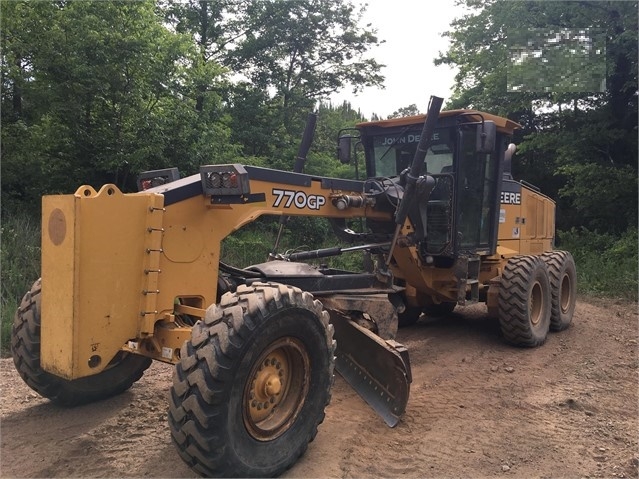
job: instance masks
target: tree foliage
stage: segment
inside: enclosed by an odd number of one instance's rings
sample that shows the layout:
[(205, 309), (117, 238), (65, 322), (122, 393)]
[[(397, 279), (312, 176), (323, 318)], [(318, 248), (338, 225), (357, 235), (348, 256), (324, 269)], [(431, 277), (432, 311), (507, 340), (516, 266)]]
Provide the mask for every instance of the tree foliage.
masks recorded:
[[(223, 1), (215, 2), (192, 0), (185, 2), (170, 0), (161, 5), (166, 18), (177, 31), (190, 35), (200, 52), (200, 59), (205, 65), (215, 61), (233, 73), (233, 83), (225, 93), (229, 112), (232, 118), (232, 139), (242, 146), (242, 153), (256, 161), (262, 158), (271, 158), (276, 166), (290, 169), (294, 155), (294, 145), (301, 134), (306, 114), (316, 108), (317, 103), (348, 84), (356, 91), (364, 86), (379, 85), (383, 79), (379, 72), (381, 65), (367, 55), (367, 51), (379, 43), (374, 30), (367, 26), (360, 26), (363, 9), (357, 9), (350, 1), (332, 0), (319, 2), (314, 0)], [(200, 91), (207, 91), (206, 81), (199, 84)]]
[[(229, 137), (213, 105), (205, 121), (195, 115), (189, 97), (190, 80), (181, 63), (195, 53), (186, 38), (171, 33), (159, 23), (152, 2), (8, 2), (3, 4), (3, 84), (2, 113), (3, 199), (28, 202), (44, 192), (72, 191), (80, 184), (99, 184), (113, 182), (124, 188), (131, 186), (132, 175), (144, 169), (171, 165), (192, 168), (195, 161), (221, 154), (220, 143)], [(34, 27), (38, 29), (36, 39), (32, 37)], [(32, 181), (24, 181), (25, 172)]]
[(334, 0), (319, 2), (312, 0), (281, 0), (277, 1), (250, 2), (246, 13), (247, 34), (229, 56), (227, 62), (233, 69), (249, 78), (254, 85), (266, 89), (273, 89), (281, 99), (284, 107), (299, 98), (322, 99), (350, 84), (355, 92), (365, 86), (380, 85), (383, 78), (378, 73), (380, 66), (375, 60), (364, 57), (369, 48), (379, 43), (372, 29), (359, 27), (363, 10), (358, 10), (349, 2)]
[[(488, 1), (464, 0), (463, 4), (473, 9), (471, 13), (454, 21), (448, 34), (451, 43), (447, 52), (441, 54), (435, 63), (458, 66), (454, 95), (448, 106), (454, 108), (477, 108), (506, 116), (522, 124), (520, 149), (514, 166), (516, 174), (540, 186), (545, 193), (558, 199), (558, 224), (562, 229), (580, 226), (618, 233), (637, 223), (637, 2), (574, 1), (554, 2), (492, 0)], [(574, 45), (576, 36), (601, 54), (589, 59)], [(531, 78), (535, 75), (534, 81), (520, 82), (521, 78)], [(541, 71), (542, 62), (553, 68)], [(594, 75), (596, 82), (587, 82)]]
[(413, 103), (405, 107), (400, 108), (389, 115), (387, 119), (398, 118), (418, 115), (421, 113), (417, 105)]
[(140, 0), (135, 2), (117, 1), (17, 1), (0, 3), (2, 52), (1, 60), (2, 102), (2, 210), (20, 207), (37, 211), (41, 194), (74, 191), (79, 185), (113, 183), (125, 190), (133, 189), (135, 176), (142, 170), (177, 166), (185, 173), (193, 173), (199, 164), (238, 161), (290, 169), (307, 114), (332, 92), (348, 84), (356, 88), (381, 82), (380, 66), (365, 53), (378, 42), (370, 26), (360, 26), (361, 13), (348, 0), (255, 2), (238, 0), (200, 1)]

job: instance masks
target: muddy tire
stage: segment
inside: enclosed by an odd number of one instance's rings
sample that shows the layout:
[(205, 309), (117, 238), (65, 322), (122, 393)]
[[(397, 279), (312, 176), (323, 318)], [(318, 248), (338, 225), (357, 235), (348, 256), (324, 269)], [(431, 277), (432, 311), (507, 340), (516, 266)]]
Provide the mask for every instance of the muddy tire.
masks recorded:
[(275, 477), (291, 467), (305, 451), (317, 432), (318, 425), (323, 421), (333, 381), (335, 344), (328, 314), (312, 295), (297, 288), (276, 284), (255, 283), (250, 286), (240, 286), (235, 293), (226, 293), (219, 304), (208, 308), (205, 318), (194, 326), (191, 338), (182, 348), (180, 361), (175, 367), (169, 401), (169, 423), (172, 439), (182, 459), (196, 472), (206, 477)]
[(553, 251), (555, 252), (543, 253), (542, 258), (546, 264), (548, 270), (551, 290), (551, 305), (550, 328), (553, 331), (561, 331), (567, 329), (571, 324), (576, 304), (576, 269), (574, 260), (571, 254), (565, 251)]
[(118, 353), (104, 371), (95, 375), (74, 380), (68, 380), (42, 370), (40, 363), (40, 334), (41, 318), (40, 314), (41, 282), (40, 278), (23, 298), (21, 304), (14, 317), (11, 339), (11, 348), (14, 364), (22, 379), (35, 391), (42, 396), (61, 406), (75, 406), (107, 398), (125, 391), (141, 378), (144, 372), (150, 366), (152, 359), (123, 352)]
[(506, 264), (502, 274), (498, 302), (498, 318), (503, 335), (507, 342), (516, 346), (529, 347), (539, 346), (545, 342), (550, 326), (550, 315), (551, 301), (550, 286), (547, 268), (545, 263), (541, 257), (531, 255), (511, 258)]

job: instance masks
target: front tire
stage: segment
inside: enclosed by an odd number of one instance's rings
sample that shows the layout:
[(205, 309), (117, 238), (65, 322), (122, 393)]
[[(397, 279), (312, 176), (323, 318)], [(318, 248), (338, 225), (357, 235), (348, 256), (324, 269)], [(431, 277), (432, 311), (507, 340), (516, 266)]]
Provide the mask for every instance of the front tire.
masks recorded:
[(551, 291), (551, 306), (550, 329), (553, 331), (561, 331), (567, 329), (571, 324), (576, 304), (576, 269), (574, 260), (571, 254), (566, 251), (555, 251), (553, 252), (545, 253), (541, 256), (546, 263), (548, 269)]
[(549, 330), (551, 301), (550, 294), (550, 286), (546, 264), (538, 255), (512, 257), (505, 265), (502, 275), (498, 301), (498, 316), (502, 332), (506, 341), (516, 346), (531, 347), (539, 346), (545, 342)]
[(40, 332), (41, 320), (40, 306), (41, 294), (41, 279), (37, 279), (29, 292), (25, 294), (14, 318), (11, 340), (11, 349), (15, 367), (22, 378), (32, 389), (42, 396), (61, 406), (71, 407), (103, 399), (124, 392), (143, 376), (143, 372), (150, 366), (152, 359), (124, 352), (118, 353), (107, 368), (98, 374), (74, 380), (68, 380), (47, 372), (41, 368)]
[(324, 411), (330, 400), (330, 390), (333, 380), (335, 344), (332, 327), (320, 302), (313, 299), (312, 295), (297, 288), (276, 284), (255, 283), (250, 286), (238, 286), (236, 293), (225, 293), (220, 304), (209, 307), (204, 320), (194, 326), (191, 339), (183, 345), (180, 362), (175, 367), (169, 402), (169, 422), (172, 438), (182, 459), (199, 474), (210, 477), (271, 477), (279, 475), (296, 462), (316, 435), (318, 425), (324, 420)]

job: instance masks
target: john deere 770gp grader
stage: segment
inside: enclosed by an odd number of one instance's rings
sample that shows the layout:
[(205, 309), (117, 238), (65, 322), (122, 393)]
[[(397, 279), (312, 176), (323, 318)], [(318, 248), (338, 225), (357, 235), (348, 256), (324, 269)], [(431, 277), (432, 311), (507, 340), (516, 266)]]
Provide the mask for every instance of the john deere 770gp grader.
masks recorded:
[[(182, 459), (202, 476), (276, 476), (291, 466), (304, 452), (324, 417), (336, 368), (390, 427), (398, 423), (407, 405), (411, 375), (408, 350), (395, 340), (398, 325), (414, 323), (421, 314), (445, 314), (458, 305), (482, 302), (499, 321), (505, 340), (517, 346), (541, 346), (550, 330), (564, 330), (572, 321), (576, 291), (575, 265), (569, 252), (554, 251), (554, 203), (533, 186), (513, 180), (509, 169), (515, 146), (509, 144), (517, 123), (484, 112), (463, 110), (441, 111), (442, 100), (432, 96), (427, 115), (358, 124), (355, 133), (339, 138), (339, 158), (348, 163), (356, 147), (363, 150), (367, 172), (365, 180), (336, 179), (274, 170), (236, 164), (201, 166), (199, 174), (183, 178), (173, 169), (148, 172), (139, 177), (141, 192), (126, 194), (110, 183), (98, 189), (83, 185), (73, 194), (42, 197), (42, 275), (24, 298), (15, 316), (11, 346), (16, 369), (32, 389), (57, 404), (72, 406), (106, 398), (131, 388), (155, 359), (175, 365), (169, 397), (169, 422), (172, 439)], [(323, 217), (329, 219), (342, 246), (290, 253), (274, 253), (262, 263), (241, 269), (220, 261), (222, 239), (263, 215)], [(355, 273), (324, 266), (321, 258), (363, 250), (371, 255), (373, 267)], [(361, 219), (366, 228), (349, 229), (351, 219)], [(307, 129), (298, 161), (310, 143)]]

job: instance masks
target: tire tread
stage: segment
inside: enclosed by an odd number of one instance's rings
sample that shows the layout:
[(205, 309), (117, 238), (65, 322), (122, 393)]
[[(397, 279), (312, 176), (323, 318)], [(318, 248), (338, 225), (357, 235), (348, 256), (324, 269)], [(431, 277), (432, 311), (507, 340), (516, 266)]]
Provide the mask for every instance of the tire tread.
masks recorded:
[[(220, 304), (211, 306), (207, 311), (204, 319), (193, 327), (193, 336), (196, 340), (187, 341), (182, 349), (181, 361), (175, 367), (169, 403), (168, 419), (173, 442), (181, 458), (195, 471), (204, 476), (213, 477), (228, 477), (239, 474), (247, 476), (263, 476), (265, 471), (248, 469), (239, 471), (228, 461), (226, 438), (209, 426), (215, 418), (224, 416), (224, 406), (229, 400), (229, 385), (233, 379), (233, 364), (240, 359), (243, 348), (256, 329), (268, 319), (268, 314), (286, 307), (304, 307), (312, 311), (320, 320), (326, 332), (326, 339), (331, 359), (335, 354), (335, 343), (328, 315), (320, 302), (298, 288), (274, 283), (255, 283), (249, 286), (240, 284), (235, 293), (226, 293), (221, 299)], [(321, 408), (321, 413), (308, 433), (306, 443), (300, 444), (295, 457), (278, 469), (268, 471), (268, 475), (277, 476), (289, 468), (304, 452), (317, 433), (317, 429), (325, 417), (324, 409), (330, 401), (330, 385), (325, 402)], [(330, 375), (332, 384), (334, 359), (330, 363)]]
[(41, 366), (40, 333), (41, 335), (40, 302), (42, 286), (41, 279), (38, 279), (24, 296), (14, 318), (11, 339), (11, 348), (14, 364), (19, 374), (28, 386), (42, 396), (61, 406), (72, 407), (103, 399), (124, 392), (143, 376), (144, 371), (151, 365), (152, 360), (146, 357), (129, 354), (118, 364), (93, 376), (72, 380), (65, 379), (44, 371)]
[(576, 291), (570, 291), (571, 299), (569, 310), (566, 314), (562, 313), (560, 301), (561, 301), (562, 276), (567, 273), (572, 276), (571, 288), (576, 288), (576, 271), (573, 257), (569, 252), (558, 250), (545, 253), (541, 256), (546, 263), (548, 269), (551, 289), (551, 318), (550, 329), (553, 331), (562, 331), (566, 329), (570, 326), (574, 312), (576, 295)]
[[(536, 334), (531, 325), (529, 315), (529, 295), (528, 291), (529, 283), (538, 268), (546, 269), (545, 264), (539, 256), (527, 255), (513, 257), (506, 264), (502, 272), (501, 285), (498, 298), (499, 320), (502, 333), (507, 342), (516, 346), (535, 347), (544, 343), (546, 339), (546, 334)], [(549, 286), (545, 286), (544, 295), (548, 295)]]

